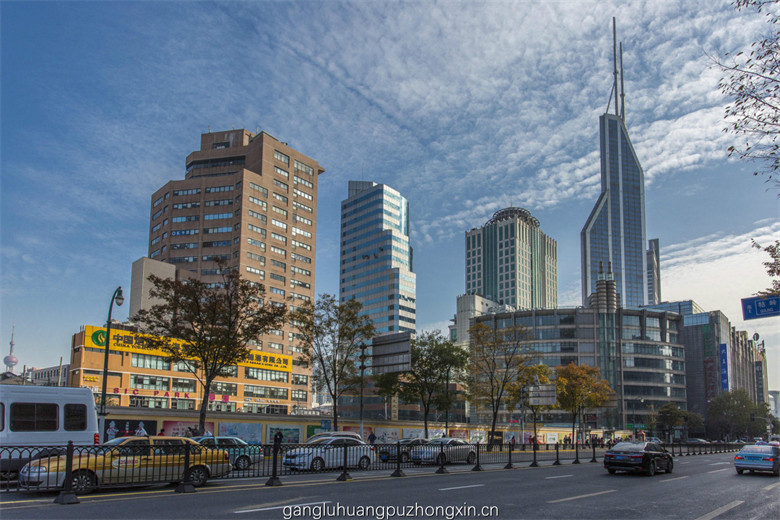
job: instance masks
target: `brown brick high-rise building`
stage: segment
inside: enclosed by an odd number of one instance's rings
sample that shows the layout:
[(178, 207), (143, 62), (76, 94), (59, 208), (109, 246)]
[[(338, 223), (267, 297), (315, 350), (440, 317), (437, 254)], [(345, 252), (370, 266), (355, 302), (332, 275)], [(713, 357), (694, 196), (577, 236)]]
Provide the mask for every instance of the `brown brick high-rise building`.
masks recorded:
[[(237, 268), (247, 279), (264, 283), (268, 300), (292, 305), (314, 299), (315, 250), (318, 175), (324, 172), (317, 162), (263, 131), (256, 135), (244, 129), (201, 134), (201, 149), (193, 152), (186, 159), (185, 180), (171, 180), (152, 195), (150, 215), (149, 258), (176, 265), (178, 279), (193, 273), (206, 282), (220, 280), (217, 260), (223, 260), (232, 268)], [(289, 402), (309, 409), (311, 403), (310, 383), (311, 368), (297, 365), (295, 329), (286, 324), (283, 329), (266, 334), (252, 349), (293, 357)], [(271, 386), (278, 386), (273, 374), (268, 376)], [(256, 377), (265, 377), (261, 370)]]

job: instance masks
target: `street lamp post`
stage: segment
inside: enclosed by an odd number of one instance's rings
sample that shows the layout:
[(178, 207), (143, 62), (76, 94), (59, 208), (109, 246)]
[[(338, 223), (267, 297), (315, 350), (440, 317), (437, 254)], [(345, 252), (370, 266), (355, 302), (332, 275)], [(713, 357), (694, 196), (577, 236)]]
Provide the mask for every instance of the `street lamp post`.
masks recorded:
[(106, 326), (106, 334), (104, 360), (104, 364), (102, 378), (102, 387), (99, 414), (100, 416), (100, 437), (102, 442), (105, 429), (106, 403), (108, 367), (110, 343), (110, 339), (112, 312), (114, 301), (119, 306), (123, 305), (124, 299), (121, 286), (119, 286), (113, 294), (110, 302)]
[[(636, 410), (635, 407), (636, 401), (632, 400), (633, 401), (630, 401), (632, 405), (632, 418), (633, 436), (633, 440), (637, 440), (636, 414)], [(644, 398), (640, 398), (639, 402), (644, 404)]]
[(365, 351), (367, 345), (361, 343), (360, 368), (360, 389), (359, 404), (360, 426), (360, 434), (361, 438), (364, 438), (363, 411), (364, 380), (365, 369), (366, 367), (365, 362), (366, 358)]

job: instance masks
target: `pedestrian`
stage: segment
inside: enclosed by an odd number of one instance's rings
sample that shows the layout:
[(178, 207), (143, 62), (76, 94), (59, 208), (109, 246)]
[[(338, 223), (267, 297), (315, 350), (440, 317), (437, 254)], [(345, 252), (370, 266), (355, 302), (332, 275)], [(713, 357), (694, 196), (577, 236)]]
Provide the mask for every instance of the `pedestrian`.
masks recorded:
[(510, 438), (510, 443), (513, 448), (515, 446), (516, 440), (514, 435), (513, 434)]
[(375, 441), (376, 441), (376, 437), (373, 431), (372, 431), (369, 436), (368, 439), (370, 445), (374, 445)]
[(164, 428), (161, 428), (158, 434), (159, 435), (161, 435), (159, 436), (165, 435), (165, 431)]

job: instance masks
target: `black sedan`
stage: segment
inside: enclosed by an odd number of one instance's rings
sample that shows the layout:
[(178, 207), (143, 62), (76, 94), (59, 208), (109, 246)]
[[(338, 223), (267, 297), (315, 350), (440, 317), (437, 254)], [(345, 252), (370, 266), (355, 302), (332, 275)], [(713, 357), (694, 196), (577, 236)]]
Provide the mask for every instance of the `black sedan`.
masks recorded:
[(643, 472), (652, 477), (657, 471), (662, 469), (669, 473), (673, 472), (673, 458), (663, 447), (656, 443), (650, 442), (620, 442), (604, 454), (604, 467), (610, 474), (614, 474), (618, 471), (637, 472)]

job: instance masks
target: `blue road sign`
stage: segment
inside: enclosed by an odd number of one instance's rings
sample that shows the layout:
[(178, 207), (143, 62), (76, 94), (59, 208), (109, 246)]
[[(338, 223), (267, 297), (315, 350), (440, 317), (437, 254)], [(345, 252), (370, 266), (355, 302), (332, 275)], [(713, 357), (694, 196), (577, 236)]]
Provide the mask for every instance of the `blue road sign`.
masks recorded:
[(742, 298), (743, 319), (746, 320), (770, 317), (776, 316), (780, 316), (780, 296), (770, 296), (766, 297)]

